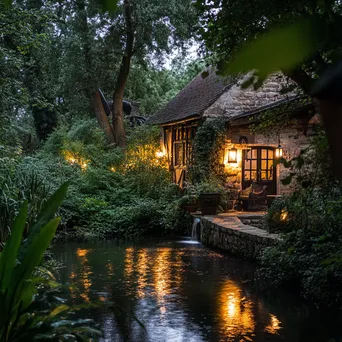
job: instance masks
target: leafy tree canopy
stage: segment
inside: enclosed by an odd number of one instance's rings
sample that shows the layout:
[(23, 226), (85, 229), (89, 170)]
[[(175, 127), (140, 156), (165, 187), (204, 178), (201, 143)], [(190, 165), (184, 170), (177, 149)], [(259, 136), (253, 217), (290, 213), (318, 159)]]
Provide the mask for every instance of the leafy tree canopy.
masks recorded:
[[(196, 6), (202, 12), (201, 25), (201, 35), (205, 42), (204, 48), (217, 61), (231, 62), (240, 58), (242, 51), (246, 52), (253, 62), (244, 65), (245, 69), (259, 69), (262, 78), (269, 72), (281, 69), (301, 86), (304, 91), (309, 92), (315, 78), (319, 74), (326, 69), (327, 65), (341, 58), (342, 39), (339, 33), (341, 28), (342, 20), (342, 6), (340, 2), (335, 0), (319, 1), (304, 0), (300, 1), (291, 0), (269, 1), (264, 0), (230, 1), (226, 0), (220, 1), (197, 0)], [(256, 45), (251, 44), (257, 37), (259, 41)], [(221, 63), (222, 69), (226, 69), (227, 64)], [(240, 62), (238, 69), (243, 69)], [(246, 51), (246, 43), (250, 45)]]

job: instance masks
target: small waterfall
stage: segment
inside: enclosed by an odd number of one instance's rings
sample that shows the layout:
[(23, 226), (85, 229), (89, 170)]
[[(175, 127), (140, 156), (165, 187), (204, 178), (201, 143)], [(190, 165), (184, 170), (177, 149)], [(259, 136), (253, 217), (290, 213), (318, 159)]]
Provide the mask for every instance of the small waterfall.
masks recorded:
[(196, 240), (196, 242), (199, 238), (200, 232), (200, 222), (201, 222), (200, 218), (195, 218), (193, 223), (192, 228), (191, 236), (192, 240)]

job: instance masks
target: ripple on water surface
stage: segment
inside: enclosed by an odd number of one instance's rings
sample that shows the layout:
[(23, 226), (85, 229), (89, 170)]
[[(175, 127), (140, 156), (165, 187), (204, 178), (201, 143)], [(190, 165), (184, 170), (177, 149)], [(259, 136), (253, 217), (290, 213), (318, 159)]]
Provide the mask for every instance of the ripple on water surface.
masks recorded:
[(70, 299), (75, 303), (97, 301), (107, 302), (114, 300), (119, 306), (135, 315), (145, 325), (145, 330), (130, 316), (118, 318), (110, 311), (104, 307), (85, 313), (99, 323), (104, 333), (103, 341), (123, 341), (123, 334), (130, 341), (172, 341), (176, 342), (229, 341), (326, 341), (327, 332), (322, 319), (308, 313), (307, 309), (294, 298), (281, 295), (269, 296), (256, 292), (253, 285), (255, 269), (255, 265), (211, 250), (204, 247), (196, 241), (184, 238), (174, 241), (150, 242), (134, 244), (111, 241), (101, 241), (89, 243), (71, 243), (54, 246), (54, 256), (65, 265), (60, 274), (60, 281), (75, 284), (77, 289), (70, 287)]

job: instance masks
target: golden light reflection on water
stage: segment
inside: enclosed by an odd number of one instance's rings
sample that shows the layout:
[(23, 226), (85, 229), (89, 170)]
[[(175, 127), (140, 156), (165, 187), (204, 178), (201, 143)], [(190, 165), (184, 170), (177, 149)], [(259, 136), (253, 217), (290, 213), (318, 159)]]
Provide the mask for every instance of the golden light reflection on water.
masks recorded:
[(125, 266), (124, 273), (126, 278), (131, 278), (129, 277), (133, 274), (134, 268), (134, 248), (132, 247), (128, 247), (130, 248), (126, 248), (125, 253)]
[(154, 262), (153, 271), (154, 286), (158, 302), (162, 302), (166, 295), (170, 294), (171, 286), (171, 265), (170, 260), (171, 252), (171, 248), (163, 248), (157, 250), (157, 255)]
[(256, 322), (252, 311), (253, 307), (253, 302), (250, 300), (243, 297), (241, 289), (231, 280), (227, 280), (223, 285), (220, 290), (218, 299), (220, 308), (219, 311), (219, 324), (221, 329), (228, 338), (235, 338), (240, 335), (244, 337), (247, 341), (246, 334), (248, 338), (253, 335), (255, 328)]
[[(84, 249), (78, 248), (76, 252), (77, 256), (82, 260), (80, 261), (85, 261), (83, 260), (89, 261), (86, 258), (87, 254), (92, 250), (90, 249)], [(82, 259), (83, 258), (85, 259)]]
[(139, 298), (141, 298), (145, 297), (146, 293), (147, 281), (147, 273), (149, 266), (149, 262), (148, 253), (147, 249), (141, 249), (138, 251), (137, 270), (138, 274), (137, 275), (137, 293)]
[(106, 265), (107, 273), (110, 278), (114, 275), (114, 269), (112, 264), (111, 263), (107, 263)]
[[(81, 269), (78, 276), (78, 281), (82, 287), (83, 292), (81, 292), (79, 296), (85, 301), (88, 302), (90, 301), (89, 294), (92, 283), (91, 278), (90, 278), (93, 273), (92, 268), (88, 263), (89, 262), (87, 256), (90, 251), (93, 251), (90, 249), (83, 249), (79, 248), (76, 250), (76, 254), (81, 263)], [(76, 276), (76, 274), (74, 270), (70, 273), (69, 278), (70, 282), (75, 282)], [(72, 298), (76, 298), (76, 291), (72, 289), (70, 289)]]
[(136, 279), (136, 288), (135, 290), (137, 297), (142, 298), (146, 297), (152, 290), (156, 297), (159, 305), (161, 305), (160, 311), (162, 314), (166, 312), (166, 307), (163, 305), (165, 296), (169, 295), (172, 289), (179, 287), (183, 280), (182, 277), (182, 268), (183, 264), (182, 259), (183, 252), (175, 250), (171, 248), (159, 248), (156, 250), (152, 250), (145, 248), (135, 248), (131, 247), (126, 249), (125, 254), (125, 268), (124, 272), (127, 286), (128, 285), (129, 288)]
[[(132, 295), (136, 298), (147, 300), (152, 296), (154, 305), (156, 299), (159, 317), (167, 317), (174, 308), (170, 305), (170, 295), (177, 295), (179, 287), (183, 289), (183, 284), (189, 280), (184, 273), (187, 269), (187, 255), (184, 250), (166, 247), (152, 248), (129, 247), (125, 249), (124, 262), (125, 294)], [(254, 341), (256, 334), (261, 333), (275, 335), (282, 329), (280, 320), (276, 316), (265, 311), (264, 304), (259, 300), (254, 303), (248, 294), (242, 290), (239, 284), (230, 279), (223, 282), (217, 290), (217, 298), (218, 310), (216, 315), (218, 327), (224, 337), (224, 341)], [(88, 259), (91, 249), (77, 248), (76, 253), (79, 264), (71, 269), (68, 275), (70, 282), (76, 284), (80, 291), (70, 288), (72, 298), (82, 298), (86, 303), (90, 301), (90, 292), (93, 285), (96, 289), (96, 280), (93, 276), (92, 264)], [(114, 272), (114, 264), (108, 260), (103, 264), (105, 276), (109, 278), (115, 277)], [(98, 300), (105, 302), (111, 290), (107, 289), (98, 293)], [(201, 273), (197, 273), (198, 278)]]
[[(234, 341), (240, 335), (240, 342), (245, 341), (252, 341), (255, 336), (256, 318), (254, 311), (255, 305), (253, 301), (243, 296), (241, 288), (232, 280), (227, 280), (220, 289), (218, 298), (219, 302), (219, 323), (220, 329), (230, 341)], [(263, 329), (270, 334), (277, 334), (281, 328), (280, 324), (281, 324), (280, 320), (273, 314), (269, 314), (270, 323)]]
[(271, 314), (270, 315), (270, 324), (265, 327), (265, 331), (271, 334), (278, 334), (280, 329), (282, 329), (281, 325), (280, 327), (281, 322), (280, 321), (275, 315)]

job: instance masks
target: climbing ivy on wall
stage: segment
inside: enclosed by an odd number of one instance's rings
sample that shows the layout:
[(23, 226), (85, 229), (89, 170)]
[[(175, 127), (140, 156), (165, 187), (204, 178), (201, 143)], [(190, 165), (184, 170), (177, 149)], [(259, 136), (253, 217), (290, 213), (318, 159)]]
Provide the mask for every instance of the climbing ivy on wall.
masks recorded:
[[(312, 101), (307, 97), (300, 97), (288, 102), (283, 103), (281, 106), (267, 110), (257, 116), (257, 123), (253, 123), (249, 126), (253, 133), (258, 133), (262, 134), (266, 136), (278, 135), (288, 126), (296, 124), (298, 120), (294, 116), (294, 110), (295, 110), (310, 103)], [(251, 120), (255, 120), (255, 118), (251, 116)]]
[(201, 125), (197, 131), (195, 138), (194, 137), (193, 150), (191, 164), (189, 168), (189, 175), (192, 182), (193, 183), (220, 181), (224, 182), (225, 178), (223, 159), (224, 154), (225, 132), (225, 124), (223, 119), (208, 119)]

